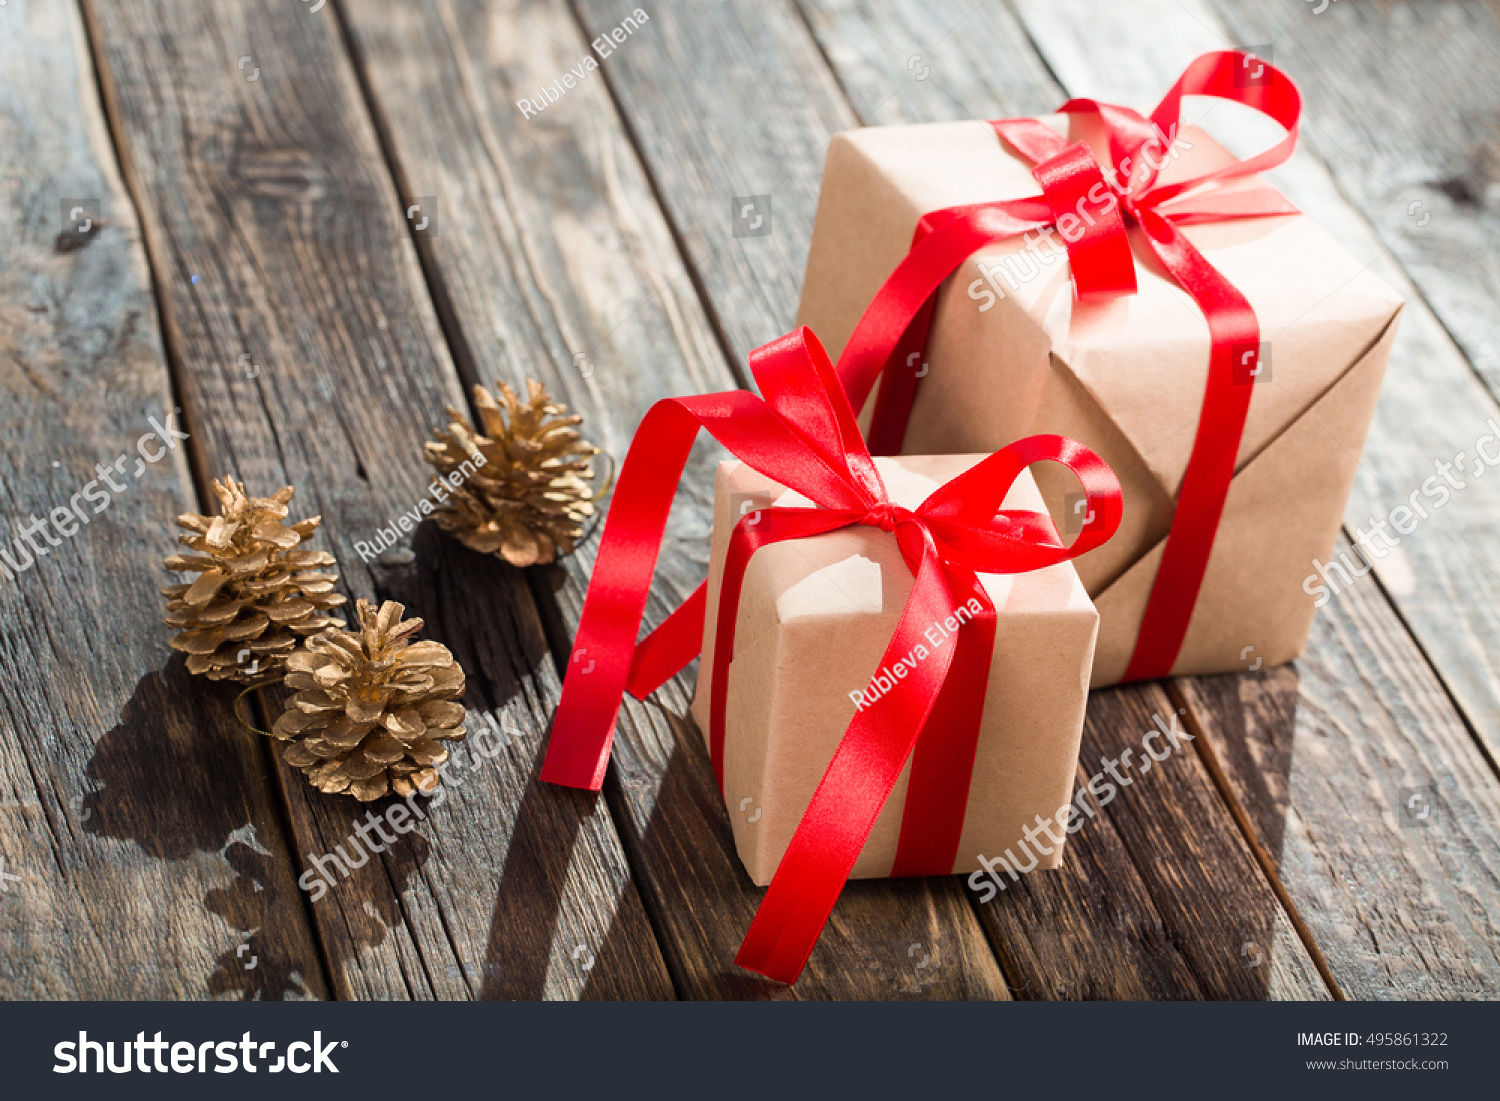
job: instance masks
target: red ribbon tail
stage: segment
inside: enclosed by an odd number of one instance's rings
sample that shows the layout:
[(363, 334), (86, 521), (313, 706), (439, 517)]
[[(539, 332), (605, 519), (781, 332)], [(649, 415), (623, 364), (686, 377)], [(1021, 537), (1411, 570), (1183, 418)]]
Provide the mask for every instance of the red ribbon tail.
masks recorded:
[(994, 647), (997, 613), (974, 571), (950, 564), (945, 569), (955, 600), (977, 599), (982, 609), (958, 630), (949, 671), (913, 753), (900, 834), (891, 874), (892, 878), (953, 874), (966, 813)]
[[(744, 390), (657, 401), (643, 418), (622, 464), (594, 566), (541, 774), (544, 781), (597, 791), (602, 786), (622, 698), (635, 666), (636, 641), (673, 498), (700, 426), (750, 466), (771, 477), (798, 483), (815, 498), (841, 499), (854, 491), (815, 447), (828, 446), (807, 436), (764, 401)], [(788, 368), (775, 384), (807, 384), (842, 416), (829, 411), (826, 429), (832, 441), (858, 432), (826, 356), (809, 331), (801, 330), (767, 346), (794, 357), (788, 363), (822, 365), (822, 373)], [(639, 683), (648, 684), (687, 650), (688, 627), (702, 612), (689, 606), (641, 664)]]
[(1210, 367), (1193, 447), (1180, 489), (1173, 520), (1133, 652), (1122, 681), (1156, 679), (1170, 675), (1188, 631), (1232, 480), (1260, 358), (1259, 325), (1254, 310), (1242, 294), (1166, 219), (1148, 210), (1142, 214), (1142, 224), (1158, 258), (1198, 303), (1208, 321), (1211, 338)]
[(700, 654), (703, 636), (707, 586), (706, 581), (699, 585), (683, 604), (637, 645), (625, 690), (636, 699), (642, 700), (653, 693)]
[(851, 335), (838, 361), (837, 374), (853, 408), (862, 408), (873, 387), (911, 330), (914, 318), (937, 293), (944, 281), (971, 255), (984, 245), (1045, 225), (1051, 214), (1044, 199), (1040, 198), (952, 208), (917, 241), (876, 294)]
[(546, 782), (597, 791), (602, 787), (623, 692), (631, 669), (636, 640), (671, 503), (699, 426), (692, 399), (667, 399), (656, 403), (646, 414), (621, 467), (579, 623), (540, 778)]
[[(857, 710), (788, 846), (736, 958), (737, 964), (782, 982), (793, 983), (807, 961), (876, 820), (928, 720), (952, 662), (953, 650), (944, 647), (873, 704)], [(912, 592), (881, 664), (890, 664), (914, 647), (927, 625), (950, 615), (953, 600), (929, 532), (920, 532), (925, 548)]]
[(900, 455), (904, 442), (904, 438), (919, 381), (926, 371), (926, 346), (937, 297), (936, 291), (926, 299), (899, 340), (881, 377), (876, 396), (869, 433), (869, 448), (872, 455)]

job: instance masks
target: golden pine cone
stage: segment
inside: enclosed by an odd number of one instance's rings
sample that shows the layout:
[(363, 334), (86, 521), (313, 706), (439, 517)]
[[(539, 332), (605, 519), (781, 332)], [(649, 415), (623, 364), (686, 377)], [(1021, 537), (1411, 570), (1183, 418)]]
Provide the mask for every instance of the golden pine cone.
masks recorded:
[(273, 736), (291, 743), (284, 752), (287, 763), (301, 769), (315, 787), (326, 794), (347, 793), (367, 802), (392, 792), (405, 797), (418, 789), (428, 793), (439, 780), (435, 769), (449, 757), (443, 741), (464, 738), (465, 708), (453, 700), (464, 692), (465, 675), (448, 648), (434, 641), (410, 641), (424, 623), (419, 619), (402, 620), (404, 606), (388, 600), (378, 609), (362, 598), (356, 604), (361, 633), (333, 630), (313, 639), (287, 659), (286, 686), (297, 690), (272, 728)]
[(216, 680), (254, 681), (278, 672), (301, 638), (344, 623), (342, 618), (324, 613), (347, 602), (335, 589), (337, 571), (313, 572), (337, 563), (327, 552), (296, 549), (318, 528), (320, 516), (289, 525), (283, 522), (295, 489), (286, 486), (269, 498), (248, 498), (242, 484), (228, 478), (211, 486), (221, 502), (221, 514), (213, 517), (188, 513), (177, 516), (177, 524), (189, 531), (178, 539), (195, 553), (170, 555), (163, 561), (167, 569), (198, 574), (195, 580), (161, 589), (169, 604), (165, 625), (180, 629), (168, 645), (187, 654), (188, 671)]
[(594, 514), (589, 480), (594, 476), (590, 460), (598, 451), (574, 430), (583, 419), (555, 402), (540, 383), (528, 379), (529, 400), (523, 404), (507, 384), (499, 383), (502, 405), (481, 385), (473, 389), (484, 432), (479, 435), (461, 411), (448, 407), (451, 424), (424, 448), (428, 460), (442, 477), (457, 471), (466, 478), (451, 490), (449, 501), (434, 511), (439, 525), (476, 551), (499, 555), (518, 567), (554, 562), (559, 555), (571, 553), (583, 533), (585, 520)]

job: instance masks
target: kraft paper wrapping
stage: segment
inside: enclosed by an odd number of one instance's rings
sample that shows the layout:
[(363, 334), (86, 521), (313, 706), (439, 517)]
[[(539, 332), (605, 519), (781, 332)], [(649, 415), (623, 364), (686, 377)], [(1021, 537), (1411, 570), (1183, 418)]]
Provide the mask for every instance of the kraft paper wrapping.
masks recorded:
[[(730, 663), (725, 736), (725, 798), (739, 854), (756, 885), (769, 882), (856, 708), (850, 692), (870, 685), (914, 582), (891, 533), (862, 526), (760, 548), (747, 568), (737, 617), (735, 655)], [(980, 575), (998, 615), (997, 635), (955, 872), (977, 871), (980, 854), (993, 858), (1019, 842), (1036, 815), (1051, 819), (1071, 799), (1099, 616), (1070, 562), (1019, 575)], [(693, 712), (707, 740), (710, 686), (720, 583), (729, 534), (742, 514), (763, 506), (809, 506), (808, 500), (738, 462), (725, 462), (718, 469), (704, 646)], [(982, 459), (982, 455), (876, 459), (893, 502), (914, 509), (935, 489)], [(893, 865), (909, 773), (908, 763), (853, 868), (852, 878), (885, 878)], [(1035, 482), (1023, 471), (1003, 507), (1040, 510), (1045, 506)], [(1039, 865), (1055, 868), (1063, 857), (1061, 845)]]
[[(1142, 620), (1196, 429), (1209, 362), (1209, 329), (1198, 306), (1136, 242), (1138, 293), (1101, 303), (1076, 303), (1064, 254), (1045, 264), (1018, 237), (977, 252), (951, 277), (941, 294), (904, 447), (913, 454), (990, 452), (1031, 433), (1058, 433), (1078, 439), (1109, 462), (1125, 489), (1123, 526), (1111, 541), (1076, 560), (1077, 570), (1102, 615), (1092, 685), (1114, 684), (1125, 671)], [(1257, 313), (1270, 363), (1255, 386), (1237, 467), (1200, 595), (1174, 673), (1230, 672), (1290, 660), (1303, 651), (1315, 609), (1302, 581), (1332, 552), (1393, 339), (1402, 300), (1305, 215), (1186, 226), (1183, 233), (1247, 297)], [(869, 301), (906, 252), (920, 214), (953, 205), (1037, 195), (1040, 186), (983, 121), (863, 129), (836, 135), (829, 150), (798, 320), (812, 328), (837, 357)], [(1161, 182), (1198, 175), (1233, 159), (1204, 132), (1188, 127)], [(1067, 472), (1038, 466), (1035, 476), (1060, 527), (1077, 484)], [(1090, 145), (1106, 164), (1105, 147), (1089, 120), (1052, 116), (1041, 121)], [(1267, 186), (1254, 175), (1229, 187)]]

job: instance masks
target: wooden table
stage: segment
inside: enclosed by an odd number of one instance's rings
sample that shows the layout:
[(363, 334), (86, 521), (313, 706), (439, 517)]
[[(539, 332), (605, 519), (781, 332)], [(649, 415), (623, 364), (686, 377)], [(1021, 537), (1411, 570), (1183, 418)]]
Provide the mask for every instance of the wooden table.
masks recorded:
[[(1077, 94), (1148, 106), (1202, 49), (1268, 44), (1307, 96), (1302, 148), (1277, 183), (1409, 301), (1347, 521), (1383, 514), (1500, 417), (1500, 143), (1500, 18), (1487, 3), (1109, 0), (661, 0), (611, 54), (541, 111), (516, 106), (579, 63), (634, 8), (612, 0), (214, 0), (12, 0), (0, 10), (0, 198), (4, 198), (0, 368), (6, 404), (0, 499), (10, 530), (59, 504), (176, 408), (192, 438), (142, 474), (79, 534), (0, 591), (0, 994), (8, 998), (1494, 998), (1500, 991), (1500, 478), (1476, 481), (1318, 617), (1309, 654), (1293, 666), (1095, 692), (1084, 737), (1084, 764), (1138, 740), (1153, 713), (1182, 708), (1196, 741), (1073, 838), (1063, 871), (1036, 875), (984, 906), (956, 878), (856, 883), (846, 889), (800, 983), (788, 989), (731, 963), (760, 895), (740, 868), (680, 678), (645, 704), (626, 701), (607, 787), (600, 797), (538, 784), (536, 771), (597, 539), (560, 567), (521, 572), (421, 528), (405, 555), (366, 564), (353, 548), (423, 495), (422, 443), (472, 383), (537, 378), (584, 415), (591, 437), (617, 457), (656, 398), (747, 384), (745, 353), (792, 323), (828, 137), (853, 125), (1038, 114)], [(232, 688), (189, 678), (158, 624), (176, 513), (208, 510), (208, 480), (227, 472), (263, 493), (293, 483), (299, 515), (318, 514), (350, 595), (403, 600), (468, 668), (471, 718), (519, 730), (501, 755), (470, 771), (423, 825), (314, 904), (295, 882), (308, 860), (346, 837), (356, 804), (319, 795), (231, 716)], [(702, 446), (682, 490), (648, 616), (658, 620), (704, 573), (715, 453)], [(768, 236), (732, 237), (731, 199), (771, 195)]]

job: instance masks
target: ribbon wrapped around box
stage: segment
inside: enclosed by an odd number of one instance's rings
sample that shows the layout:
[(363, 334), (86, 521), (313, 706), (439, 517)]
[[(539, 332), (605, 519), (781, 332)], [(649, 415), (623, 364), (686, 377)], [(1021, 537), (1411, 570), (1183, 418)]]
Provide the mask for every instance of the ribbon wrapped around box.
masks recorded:
[[(991, 668), (1001, 608), (1055, 611), (1068, 647), (1053, 670), (1033, 664), (1033, 681), (1055, 674), (1066, 685), (1056, 697), (1072, 710), (1059, 721), (1082, 725), (1082, 670), (1093, 625), (1083, 593), (1055, 573), (1030, 586), (988, 576), (1042, 572), (1104, 543), (1119, 527), (1120, 484), (1099, 456), (1063, 436), (1027, 437), (983, 458), (885, 466), (898, 490), (893, 493), (867, 448), (829, 358), (810, 331), (802, 328), (752, 352), (749, 363), (763, 398), (741, 391), (662, 400), (647, 412), (621, 465), (540, 778), (593, 791), (601, 787), (623, 690), (643, 697), (692, 659), (704, 638), (706, 585), (638, 646), (637, 635), (671, 502), (698, 430), (704, 428), (747, 467), (815, 506), (748, 509), (720, 544), (716, 570), (713, 649), (702, 684), (710, 758), (722, 791), (726, 773), (726, 723), (739, 621), (767, 613), (765, 572), (747, 570), (756, 549), (793, 545), (827, 556), (827, 535), (858, 527), (882, 535), (852, 542), (888, 575), (903, 569), (910, 578), (876, 583), (875, 600), (903, 600), (874, 663), (852, 664), (821, 687), (824, 718), (845, 723), (801, 759), (796, 795), (783, 800), (776, 820), (785, 831), (794, 798), (806, 805), (775, 861), (755, 851), (760, 879), (774, 862), (768, 889), (736, 961), (777, 980), (794, 982), (874, 830), (890, 851), (872, 854), (860, 874), (948, 875), (972, 857), (960, 857), (977, 760), (982, 784), (992, 784), (1005, 755), (977, 749), (986, 710), (1000, 716), (1006, 701), (986, 701), (987, 690), (1016, 684)], [(1070, 545), (1063, 542), (1024, 474), (1033, 463), (1058, 463), (1074, 472), (1089, 518)], [(904, 790), (898, 816), (876, 823), (898, 783)], [(827, 693), (859, 690), (873, 682), (863, 707)], [(1055, 740), (1076, 756), (1077, 729)], [(935, 475), (951, 478), (924, 496)], [(757, 796), (774, 804), (781, 794), (761, 790)], [(927, 634), (936, 624), (943, 634), (939, 645)]]
[[(1225, 51), (1196, 58), (1147, 119), (1128, 108), (1079, 98), (1048, 118), (871, 128), (837, 135), (830, 146), (799, 313), (839, 354), (837, 370), (855, 408), (862, 409), (874, 454), (986, 452), (1038, 431), (1067, 435), (1097, 450), (1121, 478), (1126, 507), (1119, 536), (1074, 563), (1102, 616), (1092, 684), (1260, 667), (1296, 657), (1305, 647), (1318, 588), (1314, 562), (1330, 559), (1391, 346), (1401, 299), (1257, 174), (1287, 159), (1295, 144), (1301, 99), (1291, 79), (1257, 57)], [(1255, 109), (1284, 128), (1285, 136), (1259, 155), (1239, 161), (1200, 130), (1178, 127), (1183, 95), (1219, 97)], [(1050, 511), (1066, 534), (1085, 506), (1062, 478), (1037, 471)]]
[[(913, 645), (893, 659), (885, 652), (915, 583), (893, 538), (874, 526), (855, 526), (761, 548), (743, 573), (731, 657), (725, 670), (716, 669), (717, 615), (731, 534), (740, 519), (754, 527), (765, 521), (755, 509), (809, 507), (810, 501), (740, 462), (724, 462), (718, 472), (702, 658), (692, 709), (720, 773), (738, 851), (754, 884), (768, 885), (849, 721), (857, 712), (876, 708), (895, 684), (953, 642), (962, 625), (981, 611), (974, 596), (919, 631)], [(1051, 818), (1071, 799), (1099, 616), (1070, 563), (1061, 562), (1025, 573), (977, 575), (996, 613), (990, 667), (975, 691), (983, 707), (974, 741), (966, 807), (956, 778), (952, 787), (963, 815), (958, 851), (924, 872), (964, 874), (980, 869), (979, 855), (1017, 851), (1027, 827)], [(874, 463), (894, 504), (916, 510), (931, 493), (984, 459), (978, 455), (877, 458)], [(896, 868), (910, 769), (898, 779), (848, 878), (886, 878)], [(1002, 506), (1045, 515), (1045, 504), (1029, 472), (1020, 473)], [(1064, 839), (1040, 844), (1039, 867), (1060, 866)], [(714, 698), (724, 700), (720, 736), (714, 738)]]

